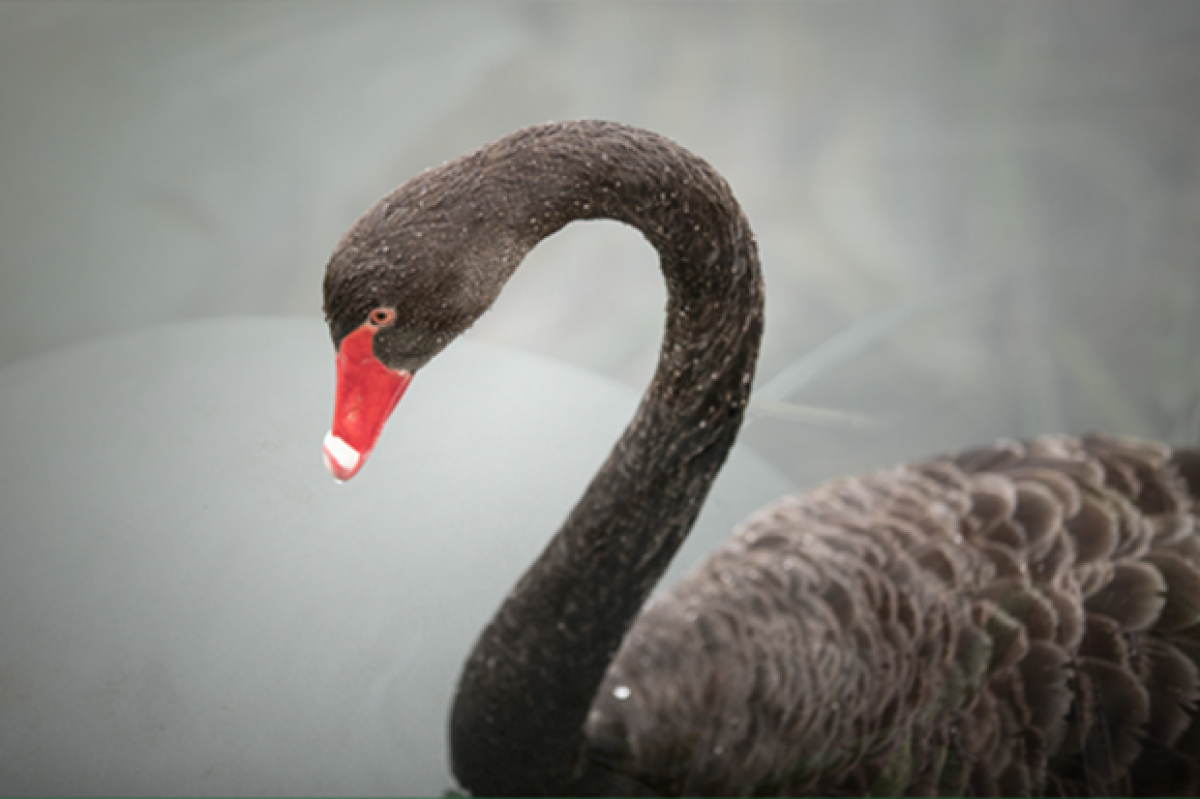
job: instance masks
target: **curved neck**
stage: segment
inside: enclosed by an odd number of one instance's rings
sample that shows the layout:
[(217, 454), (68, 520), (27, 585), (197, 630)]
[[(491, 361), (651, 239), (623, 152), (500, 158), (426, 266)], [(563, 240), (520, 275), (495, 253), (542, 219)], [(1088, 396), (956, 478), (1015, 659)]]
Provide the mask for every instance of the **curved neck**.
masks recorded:
[(556, 536), (517, 585), (479, 639), (462, 676), (451, 720), (452, 767), (462, 783), (477, 794), (588, 792), (621, 787), (620, 777), (601, 773), (582, 759), (584, 722), (601, 679), (637, 613), (687, 535), (736, 436), (747, 402), (762, 329), (762, 287), (755, 244), (746, 220), (723, 179), (704, 162), (660, 136), (607, 123), (584, 122), (526, 130), (472, 155), (496, 178), (476, 187), (484, 198), (492, 196), (521, 252), (574, 219), (611, 218), (636, 226), (657, 250), (668, 289), (667, 323), (657, 370), (634, 418)]

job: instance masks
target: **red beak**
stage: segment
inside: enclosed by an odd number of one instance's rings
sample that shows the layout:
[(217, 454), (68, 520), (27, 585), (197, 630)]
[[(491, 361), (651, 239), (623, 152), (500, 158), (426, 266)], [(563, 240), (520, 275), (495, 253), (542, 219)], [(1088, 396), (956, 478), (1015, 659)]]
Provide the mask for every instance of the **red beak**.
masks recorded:
[(411, 372), (387, 368), (373, 354), (373, 338), (377, 328), (364, 324), (341, 341), (336, 360), (336, 383), (333, 422), (322, 446), (326, 469), (339, 481), (347, 481), (360, 470), (376, 443), (386, 421), (414, 376)]

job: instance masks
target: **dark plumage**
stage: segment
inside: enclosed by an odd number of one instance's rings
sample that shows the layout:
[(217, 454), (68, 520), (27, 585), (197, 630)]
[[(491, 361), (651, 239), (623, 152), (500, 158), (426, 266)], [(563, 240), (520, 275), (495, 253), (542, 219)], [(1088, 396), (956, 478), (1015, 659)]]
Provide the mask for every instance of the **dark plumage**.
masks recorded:
[(762, 284), (751, 230), (726, 184), (708, 164), (656, 134), (604, 122), (575, 122), (530, 128), (419, 176), (376, 204), (345, 236), (331, 259), (325, 282), (326, 311), (336, 346), (379, 306), (396, 310), (396, 322), (374, 336), (374, 353), (389, 368), (417, 370), (484, 312), (530, 247), (574, 219), (610, 217), (636, 226), (659, 252), (668, 288), (667, 325), (658, 369), (634, 419), (575, 509), (484, 631), (464, 670), (451, 721), (452, 757), (457, 778), (475, 793), (859, 794), (1196, 793), (1200, 788), (1200, 726), (1194, 719), (1200, 684), (1200, 537), (1196, 527), (1200, 453), (1121, 439), (1048, 437), (1024, 444), (1011, 442), (831, 483), (763, 510), (670, 593), (642, 607), (692, 524), (742, 422), (762, 330)]
[(1046, 437), (1026, 444), (1007, 442), (967, 453), (836, 481), (761, 511), (703, 566), (643, 613), (606, 677), (588, 723), (589, 739), (612, 767), (632, 771), (658, 791), (677, 793), (949, 794), (964, 795), (1195, 793), (1200, 729), (1192, 729), (1200, 653), (1200, 539), (1195, 530), (1196, 477), (1192, 466), (1191, 487), (1180, 476), (1197, 457), (1158, 445), (1107, 438)]

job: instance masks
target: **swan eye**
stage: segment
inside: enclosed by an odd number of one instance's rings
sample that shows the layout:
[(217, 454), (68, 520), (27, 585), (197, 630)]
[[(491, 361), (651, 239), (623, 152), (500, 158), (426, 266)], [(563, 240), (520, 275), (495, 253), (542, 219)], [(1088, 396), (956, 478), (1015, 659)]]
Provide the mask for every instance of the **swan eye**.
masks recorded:
[(380, 327), (391, 324), (395, 319), (396, 314), (394, 309), (386, 307), (380, 307), (371, 311), (368, 317), (368, 324), (374, 327)]

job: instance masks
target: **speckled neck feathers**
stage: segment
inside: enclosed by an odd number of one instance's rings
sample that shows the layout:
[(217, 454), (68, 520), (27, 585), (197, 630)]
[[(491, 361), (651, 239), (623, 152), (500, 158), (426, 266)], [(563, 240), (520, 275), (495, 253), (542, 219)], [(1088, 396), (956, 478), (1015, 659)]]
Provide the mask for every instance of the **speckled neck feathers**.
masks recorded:
[(525, 253), (541, 239), (576, 219), (611, 218), (637, 227), (658, 252), (668, 289), (667, 322), (658, 369), (636, 416), (564, 525), (482, 635), (464, 671), (452, 718), (452, 756), (456, 776), (476, 793), (558, 793), (602, 788), (609, 776), (590, 772), (582, 757), (584, 721), (602, 675), (637, 612), (687, 534), (736, 435), (747, 401), (762, 329), (762, 287), (755, 245), (747, 222), (723, 179), (706, 163), (659, 135), (609, 123), (575, 122), (528, 129), (420, 176), (379, 203), (343, 240), (330, 271), (341, 285), (372, 284), (370, 299), (337, 290), (326, 308), (334, 330), (344, 317), (347, 330), (374, 304), (402, 294), (424, 293), (436, 299), (433, 311), (404, 310), (403, 327), (440, 335), (461, 332), (490, 305)]
[[(451, 722), (451, 751), (457, 778), (476, 793), (570, 792), (600, 780), (583, 762), (583, 727), (596, 687), (636, 613), (690, 529), (742, 420), (762, 330), (762, 284), (750, 228), (725, 182), (708, 164), (656, 134), (604, 122), (573, 122), (524, 130), (427, 174), (383, 201), (404, 210), (427, 240), (434, 239), (448, 270), (460, 272), (453, 302), (475, 316), (490, 304), (528, 249), (570, 221), (609, 217), (635, 226), (658, 251), (668, 290), (666, 329), (658, 370), (635, 418), (566, 522), (481, 636), (463, 674)], [(412, 212), (413, 197), (426, 196), (423, 208)]]

